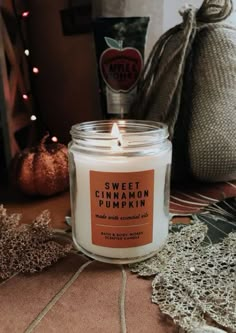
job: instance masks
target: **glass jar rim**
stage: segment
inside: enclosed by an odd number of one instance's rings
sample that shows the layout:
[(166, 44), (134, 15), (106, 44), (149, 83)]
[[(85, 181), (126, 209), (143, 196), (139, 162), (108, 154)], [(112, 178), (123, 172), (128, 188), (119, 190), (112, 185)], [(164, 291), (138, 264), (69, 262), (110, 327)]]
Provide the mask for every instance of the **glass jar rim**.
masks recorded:
[(129, 139), (128, 141), (132, 140), (132, 142), (137, 141), (142, 141), (142, 139), (146, 141), (152, 141), (159, 142), (163, 141), (168, 138), (169, 134), (167, 125), (163, 123), (154, 121), (147, 120), (119, 119), (120, 120), (115, 119), (113, 120), (99, 120), (82, 122), (77, 124), (73, 125), (70, 132), (72, 139), (87, 140), (91, 139), (94, 140), (98, 139), (99, 140), (103, 139), (106, 140), (114, 140), (114, 138), (111, 134), (112, 126), (116, 123), (123, 138)]

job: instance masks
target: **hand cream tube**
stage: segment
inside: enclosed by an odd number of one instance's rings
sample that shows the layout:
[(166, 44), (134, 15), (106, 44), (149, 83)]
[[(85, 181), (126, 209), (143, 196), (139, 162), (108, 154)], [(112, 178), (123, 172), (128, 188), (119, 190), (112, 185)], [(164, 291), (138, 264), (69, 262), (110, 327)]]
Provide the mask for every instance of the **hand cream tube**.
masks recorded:
[(129, 113), (129, 109), (136, 94), (137, 90), (137, 85), (143, 66), (147, 29), (149, 21), (149, 17), (105, 17), (95, 19), (93, 23), (99, 81), (100, 85), (100, 93), (101, 107), (105, 118), (127, 118)]

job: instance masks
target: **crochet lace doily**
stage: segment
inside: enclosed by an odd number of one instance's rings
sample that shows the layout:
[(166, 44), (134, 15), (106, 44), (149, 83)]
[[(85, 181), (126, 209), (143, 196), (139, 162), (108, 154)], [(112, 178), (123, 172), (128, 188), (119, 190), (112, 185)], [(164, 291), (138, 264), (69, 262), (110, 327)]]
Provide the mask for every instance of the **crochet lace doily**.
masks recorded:
[(144, 262), (131, 265), (130, 267), (132, 271), (137, 273), (141, 276), (155, 276), (152, 284), (153, 290), (152, 301), (159, 305), (162, 312), (171, 316), (175, 322), (187, 332), (192, 332), (206, 324), (206, 317), (228, 329), (228, 332), (236, 332), (236, 233), (229, 234), (221, 243), (208, 245), (204, 241), (207, 231), (207, 226), (201, 223), (197, 223), (183, 228), (180, 232), (170, 234), (168, 241), (164, 248), (154, 257)]

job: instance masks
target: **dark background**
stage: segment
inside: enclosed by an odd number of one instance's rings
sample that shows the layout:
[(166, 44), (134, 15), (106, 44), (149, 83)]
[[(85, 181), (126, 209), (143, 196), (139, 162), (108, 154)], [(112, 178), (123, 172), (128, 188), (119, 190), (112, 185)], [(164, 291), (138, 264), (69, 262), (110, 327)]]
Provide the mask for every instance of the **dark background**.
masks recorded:
[[(70, 129), (73, 124), (89, 120), (102, 119), (102, 114), (100, 108), (97, 78), (96, 61), (94, 42), (91, 26), (91, 4), (89, 0), (56, 0), (52, 1), (44, 0), (25, 1), (17, 0), (3, 0), (0, 4), (0, 8), (6, 32), (0, 31), (1, 40), (8, 36), (13, 50), (14, 59), (13, 63), (6, 51), (6, 43), (0, 43), (0, 49), (5, 58), (0, 59), (0, 178), (4, 179), (10, 166), (12, 157), (20, 150), (37, 144), (47, 131), (51, 137), (55, 136), (59, 142), (66, 144), (70, 141)], [(15, 95), (10, 82), (12, 74), (17, 68), (18, 76), (23, 83), (23, 89), (17, 80)], [(29, 16), (23, 19), (21, 15), (24, 11), (29, 11)], [(33, 66), (39, 68), (39, 73), (35, 75), (32, 71)], [(29, 97), (26, 102), (22, 97), (22, 93), (27, 93)], [(23, 51), (27, 48), (30, 52), (30, 56), (26, 57)], [(31, 121), (31, 115), (36, 115), (37, 121)], [(11, 98), (15, 100), (13, 106), (9, 106)]]

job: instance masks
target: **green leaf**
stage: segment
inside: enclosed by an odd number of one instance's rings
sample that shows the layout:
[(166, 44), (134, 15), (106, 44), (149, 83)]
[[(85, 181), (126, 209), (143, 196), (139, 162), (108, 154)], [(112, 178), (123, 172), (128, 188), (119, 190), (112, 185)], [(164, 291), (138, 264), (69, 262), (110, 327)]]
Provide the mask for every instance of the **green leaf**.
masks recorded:
[(110, 48), (121, 49), (122, 47), (122, 43), (121, 45), (120, 41), (118, 41), (109, 37), (105, 37), (105, 40), (107, 44)]

